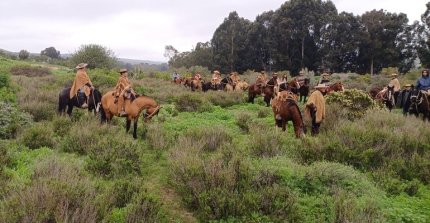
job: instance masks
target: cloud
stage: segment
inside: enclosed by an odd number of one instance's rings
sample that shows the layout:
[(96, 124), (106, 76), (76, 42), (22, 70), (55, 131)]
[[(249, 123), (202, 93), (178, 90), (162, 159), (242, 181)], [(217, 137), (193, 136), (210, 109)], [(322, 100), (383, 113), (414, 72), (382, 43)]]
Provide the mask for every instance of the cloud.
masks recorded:
[[(231, 11), (237, 11), (240, 16), (253, 21), (257, 15), (266, 11), (278, 9), (285, 1), (281, 0), (259, 0), (237, 1), (225, 0), (209, 1), (185, 0), (181, 1), (163, 0), (116, 0), (112, 1), (100, 0), (43, 0), (39, 1), (29, 0), (0, 1), (0, 18), (0, 48), (15, 51), (26, 49), (32, 52), (39, 52), (47, 47), (54, 46), (63, 53), (73, 53), (80, 45), (94, 43), (102, 45), (111, 49), (120, 57), (157, 60), (167, 60), (163, 56), (165, 45), (172, 45), (180, 51), (188, 51), (199, 42), (210, 41), (215, 30), (223, 21)], [(385, 0), (363, 0), (359, 1), (343, 0), (333, 0), (339, 12), (346, 11), (361, 14), (366, 11), (383, 8), (391, 12), (405, 12), (411, 20), (419, 19), (420, 15), (425, 11), (426, 0), (395, 1)]]

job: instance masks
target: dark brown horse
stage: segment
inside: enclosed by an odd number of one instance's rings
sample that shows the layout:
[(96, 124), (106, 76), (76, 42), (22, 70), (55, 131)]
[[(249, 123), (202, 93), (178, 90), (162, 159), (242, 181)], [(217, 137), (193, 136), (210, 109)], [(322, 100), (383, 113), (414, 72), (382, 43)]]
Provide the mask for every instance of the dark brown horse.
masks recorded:
[(374, 100), (386, 105), (386, 106), (389, 110), (391, 113), (391, 111), (395, 105), (394, 90), (394, 86), (388, 86), (387, 88), (380, 91), (374, 96)]
[(259, 95), (264, 95), (264, 101), (266, 102), (267, 108), (268, 106), (269, 108), (271, 99), (275, 96), (274, 93), (275, 93), (274, 88), (277, 83), (277, 77), (273, 77), (265, 86), (260, 86), (256, 84), (249, 86), (248, 91), (248, 102), (250, 103), (254, 103), (254, 99)]
[(417, 118), (420, 113), (423, 114), (423, 119), (425, 122), (426, 118), (429, 122), (430, 120), (430, 101), (428, 96), (420, 90), (416, 89), (415, 89), (411, 91), (410, 102), (410, 107), (409, 114), (414, 114)]
[(303, 136), (306, 132), (306, 128), (303, 122), (303, 119), (299, 108), (296, 101), (292, 99), (287, 99), (282, 101), (277, 98), (272, 101), (272, 109), (274, 113), (275, 121), (276, 126), (281, 128), (285, 132), (289, 121), (293, 122), (294, 129), (296, 137), (299, 138)]
[(300, 99), (299, 97), (299, 102), (304, 103), (306, 103), (308, 95), (309, 95), (310, 89), (310, 80), (309, 78), (305, 78), (303, 83), (304, 84), (300, 85), (299, 91)]
[[(67, 87), (69, 88), (65, 88), (59, 93), (58, 112), (60, 114), (64, 114), (65, 112), (69, 115), (70, 116), (74, 107), (81, 108), (82, 105), (85, 101), (85, 95), (82, 93), (78, 92), (77, 96), (76, 94), (71, 100), (70, 97), (70, 91), (71, 87)], [(94, 89), (89, 96), (88, 101), (88, 111), (91, 112), (94, 110), (94, 114), (97, 114), (99, 110), (102, 96), (100, 92), (96, 89)], [(66, 108), (67, 108), (67, 112), (66, 112)]]
[(181, 77), (177, 78), (171, 81), (175, 84), (179, 84), (177, 85), (182, 84), (183, 84), (185, 80), (184, 78)]

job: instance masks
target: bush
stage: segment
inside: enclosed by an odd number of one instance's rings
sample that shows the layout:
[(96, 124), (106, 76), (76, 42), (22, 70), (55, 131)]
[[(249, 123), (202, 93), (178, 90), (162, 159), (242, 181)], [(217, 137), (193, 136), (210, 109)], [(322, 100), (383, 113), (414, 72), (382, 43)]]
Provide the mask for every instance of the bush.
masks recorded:
[(62, 137), (66, 136), (69, 132), (72, 125), (72, 122), (70, 118), (69, 117), (61, 116), (56, 116), (53, 120), (52, 122), (53, 126), (53, 130), (56, 135)]
[(229, 107), (234, 105), (239, 104), (244, 102), (243, 94), (240, 92), (229, 92), (218, 91), (214, 92), (209, 92), (204, 96), (214, 105), (216, 105), (225, 108), (225, 107)]
[(273, 157), (281, 154), (282, 142), (282, 133), (276, 133), (271, 131), (267, 128), (252, 128), (249, 143), (249, 148), (252, 154), (256, 156), (263, 157)]
[(142, 192), (137, 195), (127, 207), (125, 212), (125, 216), (126, 222), (163, 222), (168, 221), (162, 209), (162, 205), (160, 201), (150, 194), (146, 192)]
[(147, 125), (146, 135), (145, 133), (145, 138), (150, 146), (150, 148), (159, 151), (163, 151), (167, 149), (170, 144), (170, 140), (168, 134), (167, 136), (167, 132), (163, 129), (163, 126), (157, 123), (150, 123)]
[(347, 114), (348, 119), (352, 120), (363, 117), (369, 110), (376, 109), (381, 109), (380, 105), (375, 102), (366, 92), (360, 90), (354, 89), (348, 89), (343, 92), (336, 92), (327, 96), (326, 99), (327, 104), (331, 104), (336, 103), (342, 108), (346, 108), (349, 110)]
[(18, 55), (19, 59), (24, 60), (28, 59), (30, 54), (27, 50), (20, 50)]
[(0, 73), (0, 88), (9, 87), (10, 81), (9, 75), (5, 73)]
[(16, 65), (10, 69), (10, 73), (14, 75), (20, 76), (35, 77), (40, 77), (50, 75), (52, 74), (50, 70), (46, 67), (37, 66), (23, 65)]
[(54, 135), (52, 129), (49, 124), (45, 123), (35, 123), (30, 127), (24, 130), (21, 136), (20, 137), (20, 141), (26, 146), (31, 149), (37, 149), (41, 147), (46, 147), (53, 148), (55, 144), (55, 141), (53, 137)]
[(247, 113), (239, 113), (236, 118), (236, 123), (242, 131), (247, 132), (245, 133), (249, 132), (249, 129), (252, 118), (251, 120), (251, 114), (246, 112)]
[(75, 65), (81, 63), (87, 63), (89, 69), (100, 68), (106, 68), (110, 69), (115, 67), (117, 63), (117, 59), (116, 59), (113, 51), (102, 46), (95, 44), (90, 44), (88, 45), (81, 45), (79, 49), (72, 55), (71, 60)]
[(31, 101), (21, 104), (21, 108), (26, 112), (30, 114), (35, 122), (45, 121), (49, 121), (53, 119), (55, 117), (56, 113), (56, 109), (54, 105), (46, 102), (35, 101), (29, 102)]
[(79, 164), (51, 157), (37, 164), (33, 175), (31, 184), (10, 192), (5, 198), (0, 208), (0, 217), (3, 222), (97, 222), (97, 211), (93, 202), (95, 197), (95, 191), (90, 180), (83, 174)]
[(176, 109), (180, 112), (209, 112), (213, 110), (213, 108), (211, 104), (203, 98), (202, 98), (200, 94), (185, 93), (180, 95), (176, 97), (175, 101), (175, 105)]
[(185, 203), (189, 209), (194, 210), (199, 219), (203, 221), (214, 220), (225, 220), (233, 218), (246, 218), (254, 215), (265, 216), (271, 221), (298, 221), (300, 217), (297, 211), (296, 202), (295, 198), (288, 188), (280, 186), (280, 178), (273, 173), (264, 173), (253, 170), (251, 164), (232, 150), (223, 152), (212, 156), (208, 156), (201, 151), (191, 148), (185, 148), (179, 147), (171, 153), (171, 168), (172, 177), (171, 182), (182, 197)]
[(20, 112), (16, 107), (8, 103), (0, 102), (0, 139), (8, 139), (16, 137), (17, 131), (18, 133), (19, 128), (26, 126), (27, 124), (31, 122), (31, 118), (28, 114)]

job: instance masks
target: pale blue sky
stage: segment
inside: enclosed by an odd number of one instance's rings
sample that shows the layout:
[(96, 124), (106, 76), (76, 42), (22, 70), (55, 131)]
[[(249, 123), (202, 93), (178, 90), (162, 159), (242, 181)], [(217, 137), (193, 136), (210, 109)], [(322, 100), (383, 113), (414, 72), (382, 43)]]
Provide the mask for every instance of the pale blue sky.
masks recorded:
[[(166, 0), (117, 0), (113, 1), (99, 0), (42, 0), (38, 1), (30, 0), (0, 0), (0, 48), (12, 51), (17, 51), (24, 49), (37, 53), (47, 47), (54, 46), (63, 53), (72, 53), (82, 44), (97, 43), (112, 49), (118, 57), (137, 59), (144, 59), (162, 61), (167, 60), (163, 56), (165, 45), (172, 45), (180, 51), (188, 51), (198, 42), (204, 42), (210, 40), (215, 30), (222, 22), (228, 13), (235, 10), (243, 17), (252, 20), (259, 14), (265, 11), (278, 9), (284, 1), (278, 0), (252, 0), (242, 1), (224, 0), (210, 1), (184, 0), (180, 1)], [(344, 11), (360, 14), (373, 9), (384, 9), (390, 12), (402, 12), (407, 14), (410, 21), (419, 20), (421, 15), (425, 10), (425, 5), (429, 0), (359, 0), (333, 0), (339, 12)]]

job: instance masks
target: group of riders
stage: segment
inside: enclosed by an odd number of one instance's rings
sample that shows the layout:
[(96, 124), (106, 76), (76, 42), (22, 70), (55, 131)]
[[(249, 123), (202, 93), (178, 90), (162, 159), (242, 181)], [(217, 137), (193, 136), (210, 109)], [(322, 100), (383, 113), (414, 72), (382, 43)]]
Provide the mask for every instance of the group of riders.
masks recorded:
[[(70, 99), (71, 99), (79, 94), (84, 95), (84, 99), (81, 105), (81, 108), (87, 108), (90, 94), (95, 89), (86, 71), (87, 63), (81, 63), (76, 66), (77, 70), (73, 84), (70, 91)], [(114, 90), (115, 102), (117, 104), (118, 112), (119, 116), (123, 116), (127, 115), (125, 111), (125, 100), (129, 99), (136, 94), (132, 88), (132, 85), (128, 78), (128, 69), (120, 69), (119, 72), (120, 75)], [(75, 97), (79, 100), (80, 97)]]
[[(311, 94), (305, 105), (305, 116), (310, 117), (312, 121), (312, 134), (318, 134), (320, 125), (325, 117), (325, 103), (324, 96), (327, 92), (328, 86), (326, 85), (329, 80), (330, 75), (325, 72), (321, 75), (320, 81)], [(76, 66), (77, 72), (69, 95), (71, 99), (79, 94), (84, 95), (81, 107), (87, 109), (89, 99), (91, 92), (95, 89), (86, 71), (87, 63), (81, 63)], [(127, 69), (120, 69), (118, 82), (115, 87), (113, 95), (116, 98), (114, 102), (117, 106), (119, 116), (126, 116), (125, 101), (136, 95), (128, 78), (128, 73)], [(405, 100), (411, 95), (410, 93), (414, 86), (409, 84), (405, 85), (403, 91), (398, 79), (397, 74), (391, 74), (392, 78), (387, 86), (394, 89), (394, 97), (397, 103), (401, 103), (405, 113), (409, 107), (405, 103), (409, 100)], [(430, 98), (430, 81), (429, 72), (426, 68), (422, 73), (421, 77), (417, 81), (415, 87)], [(276, 110), (280, 103), (287, 99), (291, 99), (291, 95), (289, 91), (283, 92), (278, 90), (274, 95), (276, 100), (272, 107)], [(260, 72), (257, 77), (254, 85), (255, 89), (264, 87), (268, 84), (267, 80), (269, 79), (265, 72)], [(228, 83), (234, 88), (240, 80), (239, 73), (233, 72), (226, 77)], [(210, 84), (214, 86), (220, 85), (222, 80), (221, 73), (214, 70)], [(302, 70), (292, 81), (297, 84), (298, 88), (304, 85), (306, 78)], [(283, 75), (280, 79), (277, 85), (287, 82), (287, 76)], [(196, 80), (200, 82), (202, 78), (200, 73), (196, 73), (192, 79)], [(174, 82), (181, 77), (175, 71), (172, 76)], [(385, 88), (377, 95), (383, 95), (389, 88)], [(277, 73), (274, 73), (272, 78), (277, 77)], [(275, 119), (279, 118), (277, 115)]]

